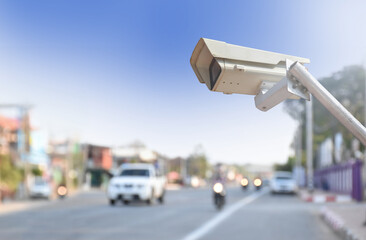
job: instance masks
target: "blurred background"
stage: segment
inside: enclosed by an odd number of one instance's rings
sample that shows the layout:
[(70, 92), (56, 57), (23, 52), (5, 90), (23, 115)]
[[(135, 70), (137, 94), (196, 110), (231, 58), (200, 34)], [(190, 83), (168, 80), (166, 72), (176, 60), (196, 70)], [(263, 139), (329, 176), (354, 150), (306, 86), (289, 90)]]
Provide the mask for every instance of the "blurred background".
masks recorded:
[[(210, 91), (198, 81), (189, 63), (193, 49), (201, 37), (224, 41), (228, 43), (309, 58), (311, 62), (306, 67), (362, 124), (366, 123), (366, 73), (366, 33), (364, 29), (366, 4), (362, 1), (255, 2), (243, 1), (183, 1), (0, 1), (0, 239), (102, 239), (221, 239), (230, 235), (234, 240), (246, 236), (258, 239), (334, 239), (352, 236), (356, 239), (366, 239), (366, 230), (363, 224), (366, 220), (366, 188), (365, 147), (314, 98), (312, 105), (313, 121), (311, 145), (313, 151), (307, 152), (306, 115), (305, 100), (288, 100), (266, 113), (256, 110), (253, 96), (223, 94)], [(119, 177), (122, 164), (150, 164), (165, 178), (165, 204), (148, 206), (138, 203), (113, 208), (107, 204), (112, 180)], [(218, 171), (227, 191), (225, 207), (217, 212), (212, 203), (212, 189)], [(278, 194), (275, 185), (288, 178), (294, 182), (293, 194)], [(215, 229), (201, 228), (221, 214), (230, 209), (224, 220), (216, 221)], [(255, 195), (249, 209), (243, 205), (242, 199)], [(67, 198), (60, 198), (59, 186), (67, 188)], [(261, 189), (255, 190), (254, 178), (261, 179)], [(248, 188), (243, 186), (243, 179), (248, 179)]]

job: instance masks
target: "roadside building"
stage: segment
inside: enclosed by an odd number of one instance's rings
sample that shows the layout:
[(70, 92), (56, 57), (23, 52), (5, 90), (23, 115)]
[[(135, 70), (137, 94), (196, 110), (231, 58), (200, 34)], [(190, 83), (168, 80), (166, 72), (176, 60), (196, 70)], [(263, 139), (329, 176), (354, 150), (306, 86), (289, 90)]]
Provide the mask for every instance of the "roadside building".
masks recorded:
[(245, 164), (244, 167), (249, 176), (249, 177), (253, 178), (256, 177), (260, 177), (266, 179), (268, 179), (272, 177), (273, 171), (273, 167), (268, 165), (252, 164)]
[(17, 133), (18, 135), (19, 121), (16, 119), (3, 116), (0, 116), (0, 154), (3, 155), (10, 155), (11, 159), (15, 161), (15, 160), (19, 159), (17, 148), (18, 144), (17, 139), (18, 141)]
[(53, 140), (49, 142), (49, 149), (48, 149), (50, 160), (51, 169), (50, 173), (53, 186), (54, 187), (55, 187), (62, 184), (67, 184), (67, 178), (66, 180), (68, 166), (67, 165), (68, 150), (69, 142), (65, 140), (58, 141)]
[(140, 143), (136, 143), (126, 146), (122, 146), (113, 148), (112, 152), (113, 158), (113, 163), (112, 172), (116, 173), (121, 165), (125, 163), (150, 163), (154, 165), (161, 173), (165, 174), (167, 171), (167, 164), (168, 158), (148, 148), (144, 145)]
[(100, 146), (92, 144), (83, 144), (82, 147), (84, 155), (85, 163), (85, 174), (84, 183), (86, 188), (95, 187), (99, 188), (100, 187), (105, 187), (111, 174), (110, 171), (112, 168), (113, 161), (112, 160), (112, 153), (110, 148), (105, 146)]
[(183, 184), (185, 177), (186, 179), (187, 165), (187, 160), (181, 157), (177, 157), (175, 158), (169, 159), (167, 162), (167, 170), (168, 176), (167, 174), (167, 179), (169, 183), (176, 183)]

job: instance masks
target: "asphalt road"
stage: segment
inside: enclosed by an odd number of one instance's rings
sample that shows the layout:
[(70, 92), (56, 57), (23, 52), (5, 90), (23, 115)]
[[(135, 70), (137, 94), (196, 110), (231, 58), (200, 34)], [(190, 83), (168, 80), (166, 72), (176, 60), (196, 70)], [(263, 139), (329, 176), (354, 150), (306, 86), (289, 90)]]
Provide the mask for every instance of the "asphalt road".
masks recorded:
[(296, 196), (282, 195), (271, 195), (265, 190), (258, 192), (249, 190), (244, 192), (238, 187), (228, 189), (228, 202), (220, 212), (213, 207), (210, 189), (185, 189), (167, 192), (165, 204), (161, 205), (154, 203), (151, 207), (139, 202), (126, 206), (119, 204), (113, 207), (108, 205), (107, 200), (103, 192), (91, 192), (83, 193), (68, 199), (54, 201), (35, 208), (14, 213), (0, 215), (0, 239), (9, 240), (46, 240), (97, 239), (126, 239), (130, 240), (147, 239), (151, 240), (156, 239), (176, 239), (181, 240), (208, 239), (212, 240), (219, 239), (231, 240), (238, 239), (252, 239), (261, 240), (276, 239), (280, 240), (307, 239), (317, 240), (330, 239), (338, 239), (333, 233), (320, 219), (318, 213), (321, 206), (302, 202)]

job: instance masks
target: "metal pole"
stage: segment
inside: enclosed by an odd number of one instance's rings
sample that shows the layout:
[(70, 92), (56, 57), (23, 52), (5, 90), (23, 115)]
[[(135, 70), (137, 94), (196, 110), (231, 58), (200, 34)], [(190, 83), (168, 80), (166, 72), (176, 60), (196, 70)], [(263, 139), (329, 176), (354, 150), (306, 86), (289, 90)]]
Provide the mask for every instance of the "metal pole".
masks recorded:
[[(365, 81), (364, 85), (365, 83), (364, 90), (364, 126), (366, 126), (366, 69), (364, 65), (363, 68)], [(364, 144), (365, 149), (364, 147), (364, 168), (366, 165), (366, 147)]]
[[(1, 181), (2, 183), (1, 174), (1, 168), (0, 170), (0, 206), (2, 203), (2, 186)], [(0, 159), (0, 167), (2, 163), (2, 159)]]
[[(363, 65), (364, 75), (365, 81), (364, 92), (365, 96), (364, 94), (364, 124), (366, 127), (366, 69)], [(364, 153), (364, 157), (366, 163), (366, 148), (365, 146)]]
[(293, 76), (316, 98), (317, 98), (322, 105), (329, 110), (329, 112), (341, 122), (350, 132), (366, 146), (366, 128), (345, 108), (314, 78), (301, 63), (295, 62), (288, 71), (289, 74)]
[(298, 128), (296, 136), (296, 151), (297, 149), (296, 158), (296, 165), (297, 167), (301, 167), (302, 153), (302, 125), (301, 121)]
[(302, 173), (301, 169), (302, 169), (301, 165), (302, 161), (302, 122), (301, 120), (299, 125), (296, 136), (296, 163), (295, 165), (296, 181), (299, 187), (302, 183), (301, 178), (303, 176)]
[(180, 161), (181, 167), (180, 165), (181, 170), (180, 168), (181, 172), (181, 177), (183, 181), (183, 183), (186, 175), (186, 168), (185, 159), (181, 158)]
[(29, 199), (30, 193), (29, 184), (30, 186), (29, 178), (30, 172), (31, 172), (28, 153), (27, 155), (26, 150), (26, 146), (25, 146), (27, 142), (26, 139), (26, 120), (27, 122), (26, 116), (28, 109), (25, 107), (21, 106), (19, 107), (20, 113), (19, 123), (18, 132), (18, 149), (20, 156), (20, 158), (24, 165), (24, 175), (25, 199)]
[(69, 191), (71, 191), (71, 180), (69, 175), (71, 167), (71, 147), (72, 145), (70, 140), (68, 139), (66, 143), (66, 148), (67, 150), (65, 158), (65, 181), (66, 189)]
[[(365, 83), (364, 90), (364, 124), (366, 127), (366, 70), (363, 63), (364, 76), (365, 80), (364, 85)], [(366, 146), (364, 146), (364, 154), (363, 158), (364, 158), (363, 168), (363, 172), (365, 172), (366, 160)], [(362, 194), (363, 192), (362, 199), (364, 199), (365, 198), (364, 193), (364, 184), (365, 174), (362, 174)], [(366, 225), (366, 218), (363, 224), (365, 227)]]
[(307, 184), (308, 190), (312, 191), (313, 189), (313, 117), (312, 100), (311, 102), (312, 97), (310, 94), (310, 101), (306, 101), (306, 142), (307, 170)]

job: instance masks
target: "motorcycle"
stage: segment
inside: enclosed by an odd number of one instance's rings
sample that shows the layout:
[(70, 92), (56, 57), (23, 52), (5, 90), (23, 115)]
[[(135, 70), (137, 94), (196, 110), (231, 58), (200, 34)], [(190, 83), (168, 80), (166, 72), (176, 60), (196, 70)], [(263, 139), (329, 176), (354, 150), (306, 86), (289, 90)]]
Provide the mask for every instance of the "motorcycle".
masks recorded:
[(243, 178), (240, 183), (241, 183), (242, 189), (245, 190), (247, 189), (249, 184), (249, 180), (247, 178)]
[(225, 203), (225, 198), (226, 192), (223, 184), (219, 182), (218, 182), (214, 184), (213, 189), (214, 193), (213, 194), (214, 199), (214, 203), (217, 209), (220, 210), (223, 206)]
[(65, 198), (68, 192), (67, 188), (65, 187), (67, 186), (61, 185), (59, 186), (58, 186), (57, 190), (57, 194), (60, 199), (61, 199)]
[(255, 178), (253, 182), (254, 186), (255, 186), (256, 190), (260, 190), (262, 186), (262, 180), (259, 178)]

